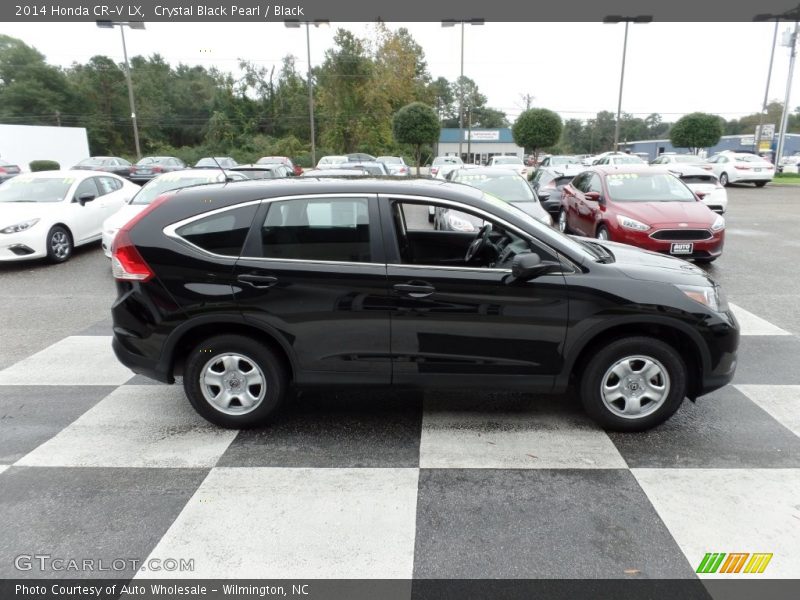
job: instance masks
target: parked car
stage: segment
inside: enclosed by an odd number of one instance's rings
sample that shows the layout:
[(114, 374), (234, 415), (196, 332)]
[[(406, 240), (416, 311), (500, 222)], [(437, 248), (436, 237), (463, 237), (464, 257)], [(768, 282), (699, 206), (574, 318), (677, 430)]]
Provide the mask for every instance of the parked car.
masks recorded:
[[(112, 261), (118, 296), (112, 307), (114, 352), (120, 361), (135, 372), (171, 384), (179, 372), (188, 401), (207, 421), (231, 428), (257, 427), (271, 420), (292, 387), (382, 385), (395, 387), (523, 390), (529, 393), (563, 393), (573, 381), (587, 412), (605, 428), (626, 431), (646, 430), (668, 419), (688, 396), (692, 400), (728, 384), (735, 374), (739, 327), (716, 283), (703, 270), (680, 260), (605, 241), (572, 239), (544, 225), (510, 203), (499, 201), (472, 187), (413, 179), (316, 180), (312, 179), (187, 188), (160, 196), (117, 233)], [(476, 233), (409, 228), (408, 211), (424, 211), (427, 204), (467, 212), (488, 222)]]
[(561, 196), (563, 187), (568, 183), (578, 174), (584, 171), (586, 167), (580, 164), (567, 164), (556, 167), (540, 167), (534, 174), (531, 184), (543, 207), (555, 221), (558, 217), (561, 209)]
[(19, 166), (0, 159), (0, 183), (1, 183), (21, 173), (21, 171)]
[(307, 178), (312, 177), (318, 178), (323, 177), (367, 177), (371, 174), (365, 169), (360, 167), (348, 168), (334, 168), (335, 164), (328, 168), (305, 170), (301, 177)]
[(601, 166), (605, 165), (608, 166), (640, 165), (648, 165), (642, 158), (631, 154), (621, 153), (612, 153), (601, 157), (593, 161), (592, 165)]
[(800, 167), (800, 151), (798, 151), (789, 156), (783, 156), (779, 162), (777, 168), (778, 172), (783, 172), (785, 166), (794, 167)]
[(238, 164), (232, 157), (204, 157), (197, 161), (193, 168), (207, 168), (228, 169), (237, 166)]
[(713, 169), (706, 159), (693, 154), (681, 154), (670, 153), (666, 154), (662, 154), (649, 163), (652, 165), (662, 165), (671, 167), (677, 165), (689, 165), (698, 167), (710, 171)]
[(258, 159), (256, 164), (260, 165), (271, 164), (281, 164), (287, 166), (292, 176), (298, 176), (302, 174), (303, 170), (299, 165), (295, 165), (290, 158), (281, 156), (269, 156)]
[(317, 164), (317, 168), (329, 167), (329, 166), (340, 163), (348, 162), (348, 157), (344, 155), (330, 155), (328, 156), (324, 156), (319, 160)]
[(727, 209), (728, 199), (725, 187), (721, 185), (715, 174), (704, 169), (690, 164), (678, 164), (669, 164), (666, 169), (681, 179), (705, 205), (718, 214), (724, 214)]
[(115, 212), (140, 189), (138, 185), (110, 173), (82, 170), (78, 171), (49, 171), (19, 175), (0, 185), (0, 261), (12, 261), (43, 258), (55, 263), (65, 262), (72, 256), (74, 247), (97, 241), (101, 238), (103, 220)]
[(726, 186), (730, 183), (754, 183), (756, 187), (763, 187), (775, 177), (775, 166), (761, 157), (750, 153), (723, 152), (709, 158), (708, 162), (722, 185)]
[(376, 161), (376, 157), (365, 153), (351, 153), (346, 155), (349, 162), (372, 162)]
[(608, 167), (596, 167), (577, 176), (562, 189), (562, 208), (558, 222), (560, 231), (600, 239), (626, 243), (648, 250), (673, 255), (703, 263), (712, 262), (722, 254), (724, 242), (725, 220), (702, 203), (680, 179), (671, 173), (647, 166)]
[(405, 176), (412, 177), (412, 167), (406, 164), (404, 158), (400, 156), (379, 156), (376, 161), (385, 164), (389, 171), (390, 175), (397, 176)]
[(71, 168), (74, 170), (85, 170), (98, 171), (110, 173), (129, 179), (131, 175), (132, 164), (124, 158), (116, 157), (97, 156), (84, 159)]
[[(508, 170), (488, 167), (478, 167), (470, 169), (464, 168), (453, 171), (449, 176), (450, 181), (469, 185), (478, 189), (489, 195), (513, 204), (518, 208), (549, 227), (553, 225), (553, 220), (547, 211), (541, 205), (527, 180), (521, 176)], [(434, 215), (434, 228), (443, 230), (460, 231), (476, 231), (484, 225), (484, 221), (448, 208), (442, 208)]]
[(454, 169), (463, 167), (464, 164), (461, 158), (454, 156), (439, 156), (433, 159), (430, 169), (430, 176), (434, 178), (445, 179), (448, 173)]
[(497, 155), (492, 157), (491, 158), (487, 166), (492, 167), (511, 170), (523, 177), (527, 179), (528, 171), (528, 167), (526, 167), (521, 159), (517, 156), (503, 156)]
[(548, 167), (561, 167), (569, 165), (576, 166), (582, 165), (581, 159), (576, 156), (556, 155), (552, 155), (543, 159), (539, 164), (537, 170)]
[(388, 169), (384, 163), (375, 161), (353, 161), (351, 162), (329, 165), (328, 169), (345, 169), (349, 170), (356, 169), (361, 169), (366, 170), (369, 175), (376, 176), (387, 176), (390, 174)]
[(145, 183), (157, 176), (164, 173), (182, 170), (187, 168), (186, 164), (179, 158), (166, 156), (152, 156), (142, 158), (134, 165), (132, 165), (130, 172), (130, 179), (137, 183)]
[(224, 173), (207, 169), (187, 169), (157, 176), (143, 186), (126, 202), (108, 216), (102, 223), (102, 237), (101, 246), (106, 257), (111, 258), (112, 247), (115, 236), (122, 227), (141, 212), (161, 194), (186, 187), (230, 180), (238, 181), (247, 179), (244, 174), (228, 171)]
[(279, 178), (294, 177), (295, 173), (293, 165), (277, 163), (262, 163), (239, 165), (230, 168), (231, 171), (240, 173), (250, 179), (274, 179)]

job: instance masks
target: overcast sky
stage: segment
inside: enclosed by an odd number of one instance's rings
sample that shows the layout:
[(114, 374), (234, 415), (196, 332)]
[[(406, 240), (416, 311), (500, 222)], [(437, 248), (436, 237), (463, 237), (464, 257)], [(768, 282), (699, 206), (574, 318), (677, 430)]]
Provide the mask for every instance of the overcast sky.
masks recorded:
[[(512, 121), (523, 107), (522, 94), (533, 94), (533, 104), (555, 110), (565, 118), (586, 118), (601, 110), (616, 111), (624, 28), (624, 24), (578, 23), (490, 23), (465, 28), (465, 74), (475, 80), (492, 107), (505, 111)], [(659, 111), (667, 121), (693, 111), (713, 112), (729, 119), (759, 111), (763, 100), (774, 27), (774, 23), (655, 23), (630, 26), (622, 111), (642, 116)], [(306, 71), (305, 30), (289, 29), (278, 23), (148, 23), (145, 31), (127, 31), (128, 55), (159, 53), (172, 63), (202, 64), (236, 72), (239, 57), (267, 66), (277, 63), (288, 52), (298, 56), (298, 69)], [(119, 32), (99, 29), (92, 23), (0, 23), (0, 33), (16, 36), (45, 54), (49, 62), (65, 66), (100, 53), (122, 61)], [(437, 23), (389, 23), (390, 28), (406, 27), (423, 48), (431, 75), (454, 79), (459, 75), (460, 28), (443, 28)], [(338, 26), (349, 29), (361, 37), (373, 37), (373, 27), (366, 23), (337, 23), (311, 30), (312, 64), (320, 64)], [(782, 33), (790, 24), (780, 24), (769, 97), (783, 101), (788, 71), (789, 49), (780, 45)], [(800, 77), (797, 72), (790, 107), (800, 105)]]

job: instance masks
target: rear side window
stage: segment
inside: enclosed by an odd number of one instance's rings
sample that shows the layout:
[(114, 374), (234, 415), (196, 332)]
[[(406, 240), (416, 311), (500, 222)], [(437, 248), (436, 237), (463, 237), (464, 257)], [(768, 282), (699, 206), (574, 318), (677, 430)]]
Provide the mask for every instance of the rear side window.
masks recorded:
[(716, 181), (716, 177), (709, 175), (684, 175), (679, 178), (687, 184), (714, 184)]
[(192, 222), (176, 230), (177, 234), (189, 242), (208, 252), (225, 256), (238, 257), (241, 253), (243, 245), (257, 209), (257, 205), (250, 205), (227, 210)]
[(271, 202), (262, 230), (263, 257), (268, 258), (335, 261), (346, 262), (371, 262), (368, 210), (368, 200), (364, 198), (313, 198)]

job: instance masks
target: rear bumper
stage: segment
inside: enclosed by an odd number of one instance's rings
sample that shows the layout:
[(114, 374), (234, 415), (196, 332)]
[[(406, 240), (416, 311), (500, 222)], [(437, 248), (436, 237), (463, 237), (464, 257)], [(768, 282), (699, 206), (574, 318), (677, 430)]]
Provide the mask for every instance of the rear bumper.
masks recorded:
[(163, 364), (159, 361), (150, 359), (139, 354), (126, 347), (124, 340), (125, 334), (115, 328), (114, 335), (112, 342), (112, 347), (117, 358), (121, 363), (135, 373), (140, 374), (160, 382), (169, 384), (174, 383), (174, 379), (169, 372), (169, 366)]

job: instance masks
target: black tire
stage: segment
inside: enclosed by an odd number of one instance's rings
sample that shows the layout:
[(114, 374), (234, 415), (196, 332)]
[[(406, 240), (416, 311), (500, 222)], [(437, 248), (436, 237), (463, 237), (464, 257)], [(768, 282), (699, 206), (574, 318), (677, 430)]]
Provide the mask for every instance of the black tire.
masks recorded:
[(702, 258), (698, 258), (694, 259), (696, 263), (701, 264), (709, 264), (715, 261), (718, 257), (706, 257)]
[[(266, 424), (271, 416), (277, 411), (286, 396), (288, 384), (288, 376), (284, 361), (269, 348), (248, 337), (237, 335), (219, 335), (206, 340), (193, 349), (186, 358), (184, 373), (184, 390), (190, 402), (197, 412), (211, 423), (227, 428), (244, 429)], [(254, 408), (248, 409), (240, 399), (230, 403), (228, 409), (236, 414), (228, 414), (204, 395), (204, 386), (210, 395), (215, 387), (201, 383), (201, 376), (214, 359), (223, 355), (234, 355), (243, 358), (238, 364), (244, 368), (247, 376), (254, 372), (246, 369), (248, 362), (261, 371), (253, 375), (263, 375), (264, 384), (263, 395)], [(245, 379), (244, 385), (237, 383), (231, 394), (255, 392), (257, 386), (248, 386)], [(237, 382), (241, 377), (232, 374)], [(220, 387), (218, 393), (224, 393), (224, 389)], [(221, 366), (221, 359), (216, 364)]]
[[(673, 347), (657, 339), (646, 337), (630, 337), (617, 340), (598, 350), (587, 363), (580, 377), (580, 396), (584, 408), (591, 418), (607, 430), (631, 432), (647, 430), (662, 423), (672, 416), (686, 397), (687, 381), (686, 367), (680, 356)], [(640, 356), (656, 360), (666, 372), (667, 378), (661, 380), (665, 388), (665, 397), (660, 402), (644, 403), (642, 415), (626, 417), (618, 414), (608, 406), (601, 391), (605, 376), (614, 377), (610, 372), (611, 367), (627, 358), (632, 358), (631, 364), (637, 364), (635, 357)], [(624, 407), (616, 406), (618, 412), (627, 407), (627, 400)], [(648, 410), (647, 405), (652, 403), (652, 408)]]
[(756, 181), (758, 182), (754, 182), (755, 186), (759, 188), (761, 188), (765, 187), (768, 182), (766, 181)]
[(609, 231), (606, 226), (601, 224), (597, 228), (595, 235), (596, 239), (602, 239), (607, 241), (611, 241), (611, 236)]
[(567, 235), (570, 231), (568, 226), (567, 215), (566, 211), (562, 208), (559, 213), (557, 224), (558, 230)]
[(58, 225), (54, 225), (49, 231), (46, 238), (47, 260), (53, 263), (62, 263), (67, 261), (72, 255), (74, 247), (72, 237), (69, 231), (65, 227)]
[(719, 180), (720, 184), (724, 187), (728, 185), (729, 183), (729, 179), (727, 173), (724, 172), (720, 175)]

